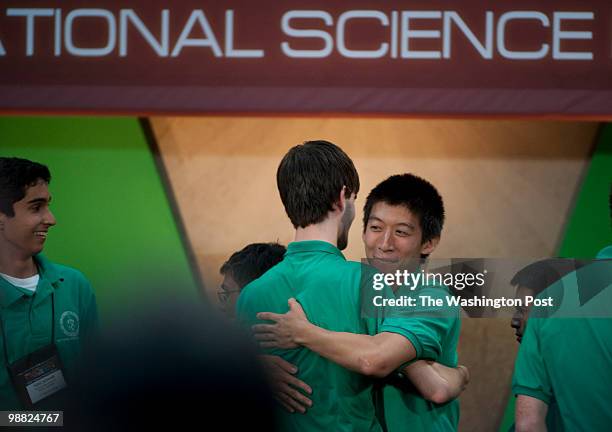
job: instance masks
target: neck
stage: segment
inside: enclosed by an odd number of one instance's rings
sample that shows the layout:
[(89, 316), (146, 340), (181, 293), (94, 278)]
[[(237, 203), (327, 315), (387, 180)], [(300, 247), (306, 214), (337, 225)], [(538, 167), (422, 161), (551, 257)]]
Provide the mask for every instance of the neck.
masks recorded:
[(8, 245), (1, 245), (0, 250), (0, 272), (13, 277), (20, 278), (27, 278), (36, 275), (38, 272), (36, 265), (32, 256), (20, 256), (19, 254), (15, 254), (10, 247), (5, 247)]
[(336, 246), (337, 246), (339, 228), (339, 222), (333, 219), (328, 217), (321, 223), (310, 225), (304, 228), (298, 227), (296, 230), (294, 241), (302, 241), (315, 240), (324, 241)]

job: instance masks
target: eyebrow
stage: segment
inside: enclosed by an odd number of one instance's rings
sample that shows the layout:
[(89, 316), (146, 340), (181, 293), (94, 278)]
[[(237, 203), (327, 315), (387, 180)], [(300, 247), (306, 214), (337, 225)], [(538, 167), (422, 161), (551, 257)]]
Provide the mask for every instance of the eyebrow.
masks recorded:
[(45, 198), (35, 198), (27, 202), (28, 206), (29, 204), (42, 203), (46, 203), (51, 201), (51, 200), (50, 196), (48, 200)]
[[(402, 225), (410, 229), (416, 229), (416, 227), (409, 223), (401, 222), (395, 225)], [(382, 223), (386, 223), (383, 220), (375, 216), (370, 216), (370, 218), (368, 220), (369, 223), (371, 220), (375, 220)]]

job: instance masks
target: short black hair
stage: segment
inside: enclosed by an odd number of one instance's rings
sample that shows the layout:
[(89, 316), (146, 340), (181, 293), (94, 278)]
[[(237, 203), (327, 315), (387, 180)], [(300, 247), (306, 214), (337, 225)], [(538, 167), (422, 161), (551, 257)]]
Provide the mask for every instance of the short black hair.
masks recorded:
[(230, 275), (236, 282), (241, 289), (249, 283), (260, 277), (271, 268), (283, 260), (286, 249), (283, 245), (276, 243), (254, 243), (248, 245), (239, 251), (233, 253), (227, 261), (221, 267), (219, 272), (223, 275)]
[(0, 212), (10, 217), (14, 216), (14, 211), (13, 204), (21, 200), (25, 197), (27, 188), (34, 185), (40, 180), (50, 184), (51, 176), (48, 167), (39, 163), (25, 159), (13, 157), (0, 157)]
[(583, 263), (572, 259), (548, 258), (531, 263), (520, 270), (512, 277), (510, 284), (513, 286), (521, 286), (530, 289), (537, 295), (545, 289), (558, 281), (568, 274), (582, 267)]
[(371, 212), (375, 204), (383, 202), (393, 206), (404, 206), (418, 217), (422, 235), (422, 243), (440, 237), (445, 218), (445, 212), (442, 198), (436, 188), (430, 183), (422, 178), (412, 174), (407, 173), (392, 176), (383, 181), (373, 188), (366, 200), (364, 209), (363, 229), (365, 233)]
[(286, 212), (295, 228), (304, 227), (322, 222), (337, 201), (340, 192), (344, 186), (346, 198), (359, 191), (359, 177), (352, 161), (341, 148), (328, 141), (309, 141), (291, 148), (281, 161), (277, 171), (277, 186)]

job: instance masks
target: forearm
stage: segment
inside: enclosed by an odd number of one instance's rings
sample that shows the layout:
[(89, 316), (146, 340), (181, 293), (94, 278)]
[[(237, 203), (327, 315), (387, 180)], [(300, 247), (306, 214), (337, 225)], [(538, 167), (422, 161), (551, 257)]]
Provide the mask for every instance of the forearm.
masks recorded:
[(447, 367), (439, 363), (433, 363), (431, 366), (435, 372), (439, 375), (446, 385), (446, 393), (449, 400), (458, 397), (468, 384), (469, 378), (469, 374), (465, 366), (459, 366), (456, 368)]
[(404, 363), (415, 357), (416, 353), (412, 344), (406, 337), (394, 332), (383, 332), (373, 336), (343, 332), (334, 332), (319, 327), (309, 322), (298, 302), (294, 298), (288, 301), (290, 311), (285, 314), (279, 314), (268, 312), (261, 312), (256, 315), (258, 319), (264, 321), (272, 321), (276, 324), (257, 324), (251, 327), (262, 348), (273, 348), (292, 349), (303, 346), (336, 363), (345, 368), (367, 375), (382, 377), (387, 375)]
[(346, 368), (363, 374), (367, 368), (367, 360), (373, 352), (376, 352), (377, 346), (371, 336), (342, 332), (333, 332), (311, 324), (305, 328), (301, 337), (296, 338), (296, 342), (326, 358)]
[(408, 361), (414, 357), (414, 348), (401, 336), (389, 333), (383, 333), (373, 336), (343, 332), (334, 332), (309, 324), (296, 339), (297, 343), (346, 368), (365, 375), (383, 377), (387, 375), (397, 368), (404, 362)]
[(516, 432), (547, 432), (546, 421), (546, 417), (548, 408), (547, 404), (540, 400), (529, 396), (522, 395), (518, 395), (516, 402), (515, 417)]
[(445, 403), (459, 396), (466, 386), (468, 381), (468, 377), (467, 368), (462, 367), (456, 368), (450, 368), (435, 362), (420, 360), (404, 368), (403, 372), (425, 399), (438, 404)]
[(407, 366), (403, 369), (403, 373), (412, 383), (423, 397), (427, 400), (438, 403), (437, 397), (442, 397), (442, 393), (448, 384), (444, 378), (437, 372), (434, 369), (431, 362), (423, 360), (419, 360)]

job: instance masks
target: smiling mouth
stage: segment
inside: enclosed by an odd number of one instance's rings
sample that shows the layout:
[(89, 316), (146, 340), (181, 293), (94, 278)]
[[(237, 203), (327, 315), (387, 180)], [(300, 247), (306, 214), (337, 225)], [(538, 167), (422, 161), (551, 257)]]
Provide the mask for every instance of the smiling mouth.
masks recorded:
[(46, 231), (37, 231), (33, 233), (35, 234), (35, 236), (45, 239), (47, 238), (48, 232)]
[(399, 262), (399, 260), (398, 258), (390, 257), (383, 257), (375, 256), (374, 255), (373, 260), (386, 263), (395, 263)]

